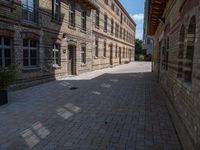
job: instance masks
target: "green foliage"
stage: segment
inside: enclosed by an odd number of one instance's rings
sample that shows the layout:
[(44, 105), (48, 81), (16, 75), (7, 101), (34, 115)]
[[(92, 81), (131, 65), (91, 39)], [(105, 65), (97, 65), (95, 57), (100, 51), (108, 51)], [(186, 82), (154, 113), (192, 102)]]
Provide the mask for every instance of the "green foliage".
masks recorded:
[(139, 61), (144, 61), (144, 55), (140, 54), (139, 57)]
[(142, 47), (143, 41), (139, 39), (136, 39), (135, 46), (135, 54), (137, 55), (141, 55), (139, 54), (145, 55), (146, 51), (145, 53), (145, 49), (144, 51)]
[(0, 71), (0, 90), (5, 89), (16, 80), (16, 72), (17, 66), (15, 65), (11, 65), (5, 68), (1, 68)]

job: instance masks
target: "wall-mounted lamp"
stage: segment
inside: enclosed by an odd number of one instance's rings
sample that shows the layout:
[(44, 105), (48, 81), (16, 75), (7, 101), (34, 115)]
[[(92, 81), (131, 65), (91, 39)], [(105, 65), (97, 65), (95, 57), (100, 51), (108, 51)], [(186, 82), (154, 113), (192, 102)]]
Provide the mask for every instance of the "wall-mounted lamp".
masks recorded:
[(65, 49), (63, 49), (63, 54), (65, 54), (67, 50)]

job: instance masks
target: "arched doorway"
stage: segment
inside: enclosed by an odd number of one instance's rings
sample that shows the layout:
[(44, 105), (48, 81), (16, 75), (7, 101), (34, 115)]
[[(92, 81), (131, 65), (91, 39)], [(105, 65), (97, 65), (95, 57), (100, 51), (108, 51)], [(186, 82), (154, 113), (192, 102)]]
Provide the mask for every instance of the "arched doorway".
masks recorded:
[(178, 60), (178, 71), (177, 76), (178, 78), (182, 78), (183, 76), (183, 59), (184, 53), (185, 43), (184, 45), (185, 37), (185, 29), (184, 25), (182, 25), (179, 36), (179, 45)]
[(191, 82), (192, 80), (192, 75), (193, 63), (194, 51), (195, 45), (195, 41), (196, 25), (196, 20), (195, 16), (193, 16), (190, 21), (190, 22), (187, 35), (187, 48), (185, 53), (185, 57), (184, 74), (184, 78), (185, 82)]
[(68, 75), (76, 75), (77, 74), (76, 69), (76, 46), (74, 45), (68, 45)]

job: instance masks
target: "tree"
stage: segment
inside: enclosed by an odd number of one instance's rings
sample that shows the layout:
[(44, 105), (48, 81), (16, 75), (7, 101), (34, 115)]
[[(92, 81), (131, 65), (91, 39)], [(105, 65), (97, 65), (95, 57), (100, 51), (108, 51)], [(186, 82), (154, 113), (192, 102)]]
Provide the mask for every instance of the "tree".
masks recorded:
[(146, 53), (145, 50), (144, 51), (142, 47), (143, 41), (139, 39), (136, 39), (135, 46), (135, 60), (143, 60)]

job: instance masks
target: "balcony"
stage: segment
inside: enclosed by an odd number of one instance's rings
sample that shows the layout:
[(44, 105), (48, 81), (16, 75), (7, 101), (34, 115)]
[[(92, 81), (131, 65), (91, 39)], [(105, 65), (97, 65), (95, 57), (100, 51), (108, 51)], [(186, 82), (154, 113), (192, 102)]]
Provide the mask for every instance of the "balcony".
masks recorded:
[(85, 9), (90, 9), (88, 10), (92, 9), (96, 9), (95, 10), (99, 8), (97, 4), (96, 5), (96, 0), (79, 0), (79, 1)]
[(27, 23), (36, 24), (38, 23), (38, 12), (36, 8), (31, 7), (27, 5), (22, 5), (22, 20)]

